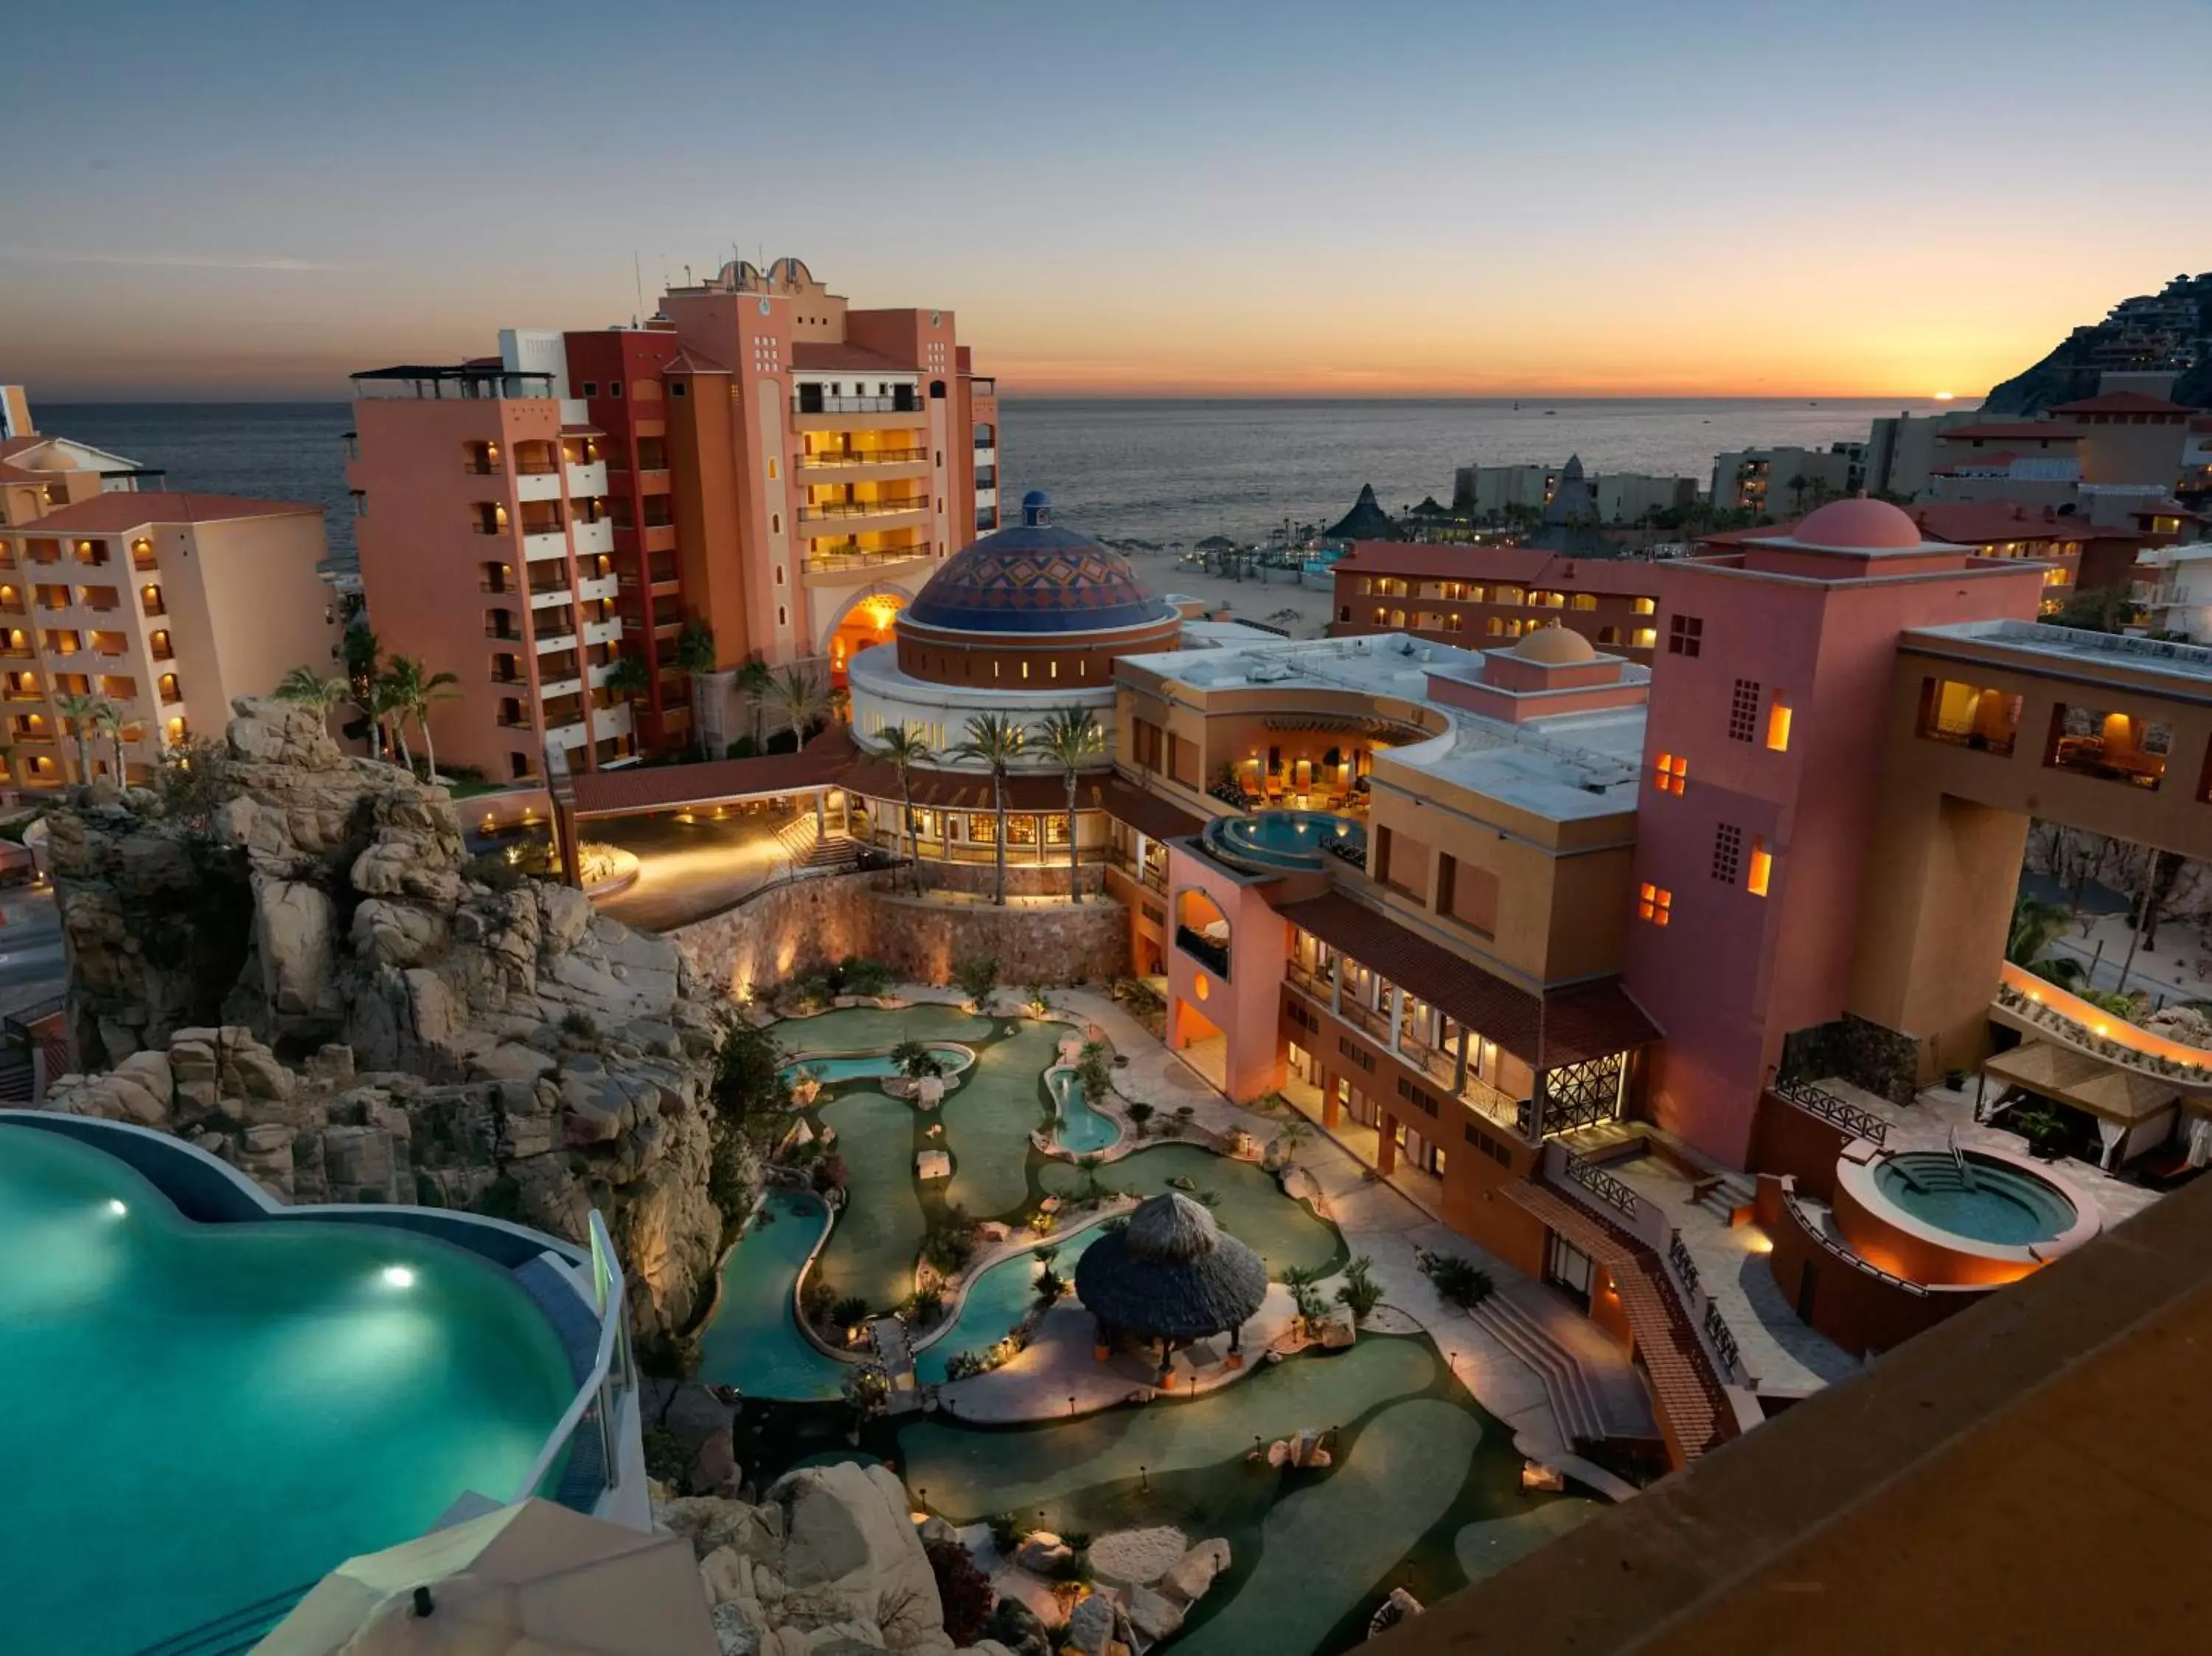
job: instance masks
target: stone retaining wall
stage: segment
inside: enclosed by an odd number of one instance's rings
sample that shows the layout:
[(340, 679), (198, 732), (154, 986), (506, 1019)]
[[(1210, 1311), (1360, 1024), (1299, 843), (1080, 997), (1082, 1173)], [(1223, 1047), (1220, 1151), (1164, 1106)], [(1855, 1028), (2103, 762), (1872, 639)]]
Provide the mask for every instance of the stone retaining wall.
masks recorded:
[(996, 905), (915, 899), (903, 884), (872, 872), (801, 880), (765, 889), (733, 910), (669, 932), (701, 976), (730, 993), (776, 982), (854, 955), (883, 960), (902, 978), (938, 985), (948, 982), (953, 961), (980, 952), (999, 958), (1002, 982), (1017, 985), (1101, 981), (1127, 973), (1128, 914), (1121, 903), (1093, 897), (1081, 905)]

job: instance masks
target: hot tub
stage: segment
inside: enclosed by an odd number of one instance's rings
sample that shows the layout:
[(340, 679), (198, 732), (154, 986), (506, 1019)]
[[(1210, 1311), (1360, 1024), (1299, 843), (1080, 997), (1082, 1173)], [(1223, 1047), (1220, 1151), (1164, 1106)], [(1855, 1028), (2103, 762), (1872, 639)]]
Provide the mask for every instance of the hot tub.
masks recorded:
[(1323, 855), (1331, 853), (1356, 861), (1364, 858), (1366, 840), (1364, 826), (1355, 819), (1323, 812), (1270, 810), (1252, 816), (1217, 817), (1207, 823), (1200, 839), (1207, 850), (1225, 864), (1261, 872), (1306, 870), (1322, 868)]
[(2027, 1159), (1988, 1149), (1880, 1152), (1862, 1140), (1847, 1149), (1838, 1165), (1833, 1214), (1838, 1231), (1865, 1259), (1900, 1277), (1927, 1284), (1983, 1284), (2013, 1281), (2094, 1236), (2101, 1226), (2097, 1210), (2088, 1196)]

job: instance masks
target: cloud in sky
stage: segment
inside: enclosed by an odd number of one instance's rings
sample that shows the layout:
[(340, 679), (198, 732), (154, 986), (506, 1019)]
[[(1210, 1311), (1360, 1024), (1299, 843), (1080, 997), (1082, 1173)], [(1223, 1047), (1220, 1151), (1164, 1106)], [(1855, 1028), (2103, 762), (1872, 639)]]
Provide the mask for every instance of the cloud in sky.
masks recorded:
[(346, 268), (340, 264), (290, 257), (247, 258), (184, 253), (76, 252), (55, 250), (7, 250), (0, 257), (42, 263), (295, 273), (334, 271)]

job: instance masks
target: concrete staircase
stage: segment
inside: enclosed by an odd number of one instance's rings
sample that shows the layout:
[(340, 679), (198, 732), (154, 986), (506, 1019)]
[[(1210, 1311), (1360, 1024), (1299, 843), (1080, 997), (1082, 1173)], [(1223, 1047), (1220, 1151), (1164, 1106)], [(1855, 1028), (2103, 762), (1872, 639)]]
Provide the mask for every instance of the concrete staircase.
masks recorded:
[(1511, 1354), (1528, 1364), (1540, 1378), (1563, 1437), (1571, 1448), (1580, 1439), (1603, 1439), (1607, 1434), (1597, 1400), (1576, 1356), (1552, 1338), (1540, 1324), (1504, 1295), (1494, 1292), (1471, 1309), (1470, 1316)]
[(1726, 1173), (1699, 1182), (1701, 1186), (1695, 1200), (1696, 1206), (1714, 1216), (1723, 1225), (1730, 1223), (1735, 1210), (1751, 1204), (1756, 1193), (1753, 1183), (1746, 1174)]
[(823, 834), (811, 813), (804, 813), (776, 831), (775, 837), (793, 870), (844, 872), (858, 866), (865, 851), (860, 843), (843, 833)]

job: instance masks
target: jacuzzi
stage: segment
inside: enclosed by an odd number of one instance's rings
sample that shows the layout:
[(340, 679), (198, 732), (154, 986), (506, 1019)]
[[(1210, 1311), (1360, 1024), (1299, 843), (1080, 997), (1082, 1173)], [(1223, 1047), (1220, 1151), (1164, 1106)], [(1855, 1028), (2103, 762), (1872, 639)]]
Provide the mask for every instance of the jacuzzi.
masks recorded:
[(2026, 1157), (1989, 1149), (1881, 1151), (1863, 1139), (1847, 1147), (1838, 1164), (1833, 1213), (1836, 1228), (1861, 1257), (1898, 1277), (1925, 1284), (1990, 1285), (2015, 1280), (2095, 1236), (2102, 1222), (2089, 1196)]

